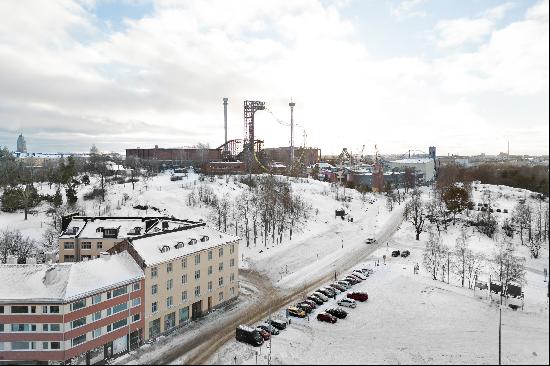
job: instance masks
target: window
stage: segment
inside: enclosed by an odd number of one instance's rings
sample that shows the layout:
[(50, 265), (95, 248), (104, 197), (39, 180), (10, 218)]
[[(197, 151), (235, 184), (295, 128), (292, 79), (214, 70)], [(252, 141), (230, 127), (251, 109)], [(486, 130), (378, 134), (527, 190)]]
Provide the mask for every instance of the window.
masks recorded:
[(102, 249), (103, 247), (102, 242), (97, 242), (96, 247), (97, 245), (97, 249)]
[(102, 332), (102, 328), (99, 328), (92, 331), (92, 338), (95, 339), (101, 336)]
[(0, 314), (3, 314), (4, 312), (4, 306), (0, 306)]
[(179, 310), (179, 324), (181, 324), (189, 319), (189, 307), (185, 307)]
[(140, 282), (137, 282), (132, 285), (132, 290), (133, 292), (136, 291), (140, 290), (141, 286), (140, 287)]
[(11, 324), (11, 331), (14, 332), (23, 332), (36, 331), (36, 325), (34, 324)]
[(187, 292), (188, 291), (183, 291), (182, 294), (181, 301), (184, 302), (182, 303), (187, 302), (188, 297)]
[(219, 285), (220, 287), (223, 286), (224, 281), (223, 277), (220, 277), (219, 280)]
[(64, 242), (64, 249), (74, 249), (74, 242)]
[(219, 265), (219, 271), (223, 271), (223, 266), (224, 268), (223, 263), (224, 262), (220, 262)]
[(136, 298), (132, 300), (132, 308), (136, 307), (140, 305), (141, 305), (141, 298)]
[(196, 279), (194, 280), (200, 279), (200, 270), (196, 270), (195, 273), (194, 278)]
[(29, 311), (28, 306), (11, 306), (11, 313), (14, 314), (21, 314), (28, 313)]
[(81, 245), (81, 249), (90, 250), (91, 248), (91, 242), (82, 242)]
[(233, 254), (235, 249), (234, 246), (234, 245), (233, 243), (230, 247), (230, 254)]
[(47, 342), (43, 342), (42, 345), (42, 349), (44, 350), (48, 350), (49, 348), (49, 343)]
[(0, 323), (0, 332), (4, 332), (4, 324), (2, 323)]
[(219, 292), (219, 301), (223, 301), (224, 295), (223, 297), (223, 292)]
[(36, 306), (31, 306), (31, 313), (35, 314), (36, 312)]
[(86, 340), (86, 334), (84, 334), (82, 335), (72, 339), (72, 345), (73, 347), (80, 344), (84, 343)]
[(231, 259), (230, 260), (230, 267), (234, 267), (235, 261), (233, 258)]
[(211, 292), (212, 290), (212, 281), (209, 281), (208, 284), (208, 291)]
[(212, 260), (213, 254), (212, 250), (209, 250), (208, 253), (208, 259), (209, 261)]
[(152, 313), (156, 313), (158, 309), (158, 305), (157, 302), (153, 302), (152, 305), (151, 311)]
[(173, 285), (173, 281), (174, 280), (171, 279), (167, 280), (166, 288), (169, 292), (172, 289)]
[(59, 306), (50, 306), (49, 311), (50, 313), (55, 314), (53, 313), (58, 314), (59, 312)]
[(53, 332), (59, 332), (60, 330), (60, 324), (51, 324), (49, 325), (50, 327), (50, 331)]
[(127, 303), (125, 302), (112, 307), (112, 314), (116, 314), (122, 311), (127, 310)]
[(126, 286), (113, 290), (113, 298), (116, 297), (123, 295), (127, 293), (127, 287)]
[(71, 324), (72, 329), (74, 329), (82, 326), (86, 324), (86, 317), (82, 317), (82, 318), (72, 321)]
[(96, 321), (101, 319), (102, 317), (102, 312), (100, 311), (93, 313), (93, 321)]
[(111, 299), (112, 295), (112, 292), (111, 291), (107, 291), (106, 295), (107, 299)]
[(86, 306), (86, 299), (80, 299), (82, 300), (78, 300), (70, 304), (70, 310), (73, 311), (83, 308)]
[(158, 271), (157, 267), (151, 267), (151, 277), (153, 278), (157, 277)]
[(48, 312), (48, 306), (42, 306), (42, 312), (43, 314), (47, 314)]
[(195, 295), (196, 297), (200, 297), (200, 286), (196, 286), (195, 289)]
[(74, 262), (75, 260), (75, 256), (73, 255), (64, 255), (64, 261), (67, 262)]
[(173, 305), (173, 298), (174, 297), (171, 296), (167, 297), (166, 302), (167, 308), (171, 308)]
[(219, 248), (219, 257), (222, 257), (223, 255), (223, 247)]
[(172, 271), (172, 263), (168, 263), (166, 267), (167, 271), (167, 273), (173, 272)]
[(11, 342), (11, 350), (28, 350), (35, 349), (35, 342)]
[(113, 331), (127, 325), (127, 318), (125, 318), (123, 319), (118, 321), (112, 324), (112, 329)]
[(42, 327), (42, 331), (44, 332), (48, 332), (49, 330), (49, 324), (43, 324)]
[(181, 264), (182, 262), (182, 268), (187, 268), (187, 258), (183, 258)]
[(138, 322), (140, 319), (140, 313), (137, 313), (133, 315), (132, 318), (132, 323)]
[(208, 269), (208, 275), (211, 275), (212, 273), (212, 266), (209, 266)]
[(230, 289), (230, 294), (233, 295), (235, 294), (235, 289), (236, 288), (232, 287)]
[(92, 304), (97, 304), (101, 302), (102, 300), (102, 296), (101, 294), (97, 294), (92, 297)]
[(232, 273), (230, 275), (230, 282), (234, 282), (235, 275), (236, 274)]
[(60, 348), (60, 342), (50, 342), (50, 349), (55, 350), (59, 350)]
[(169, 314), (167, 314), (164, 319), (164, 330), (166, 331), (171, 329), (175, 327), (176, 323), (175, 325), (176, 316), (175, 318), (175, 312)]
[(182, 275), (182, 284), (187, 284), (188, 280), (187, 279), (187, 274), (183, 274), (185, 275)]
[(149, 338), (153, 338), (159, 335), (160, 333), (160, 318), (149, 322)]
[(195, 255), (195, 265), (201, 264), (200, 263), (200, 254), (196, 254), (198, 255)]
[(155, 284), (151, 286), (151, 293), (152, 295), (156, 295), (158, 291), (158, 287), (157, 284)]

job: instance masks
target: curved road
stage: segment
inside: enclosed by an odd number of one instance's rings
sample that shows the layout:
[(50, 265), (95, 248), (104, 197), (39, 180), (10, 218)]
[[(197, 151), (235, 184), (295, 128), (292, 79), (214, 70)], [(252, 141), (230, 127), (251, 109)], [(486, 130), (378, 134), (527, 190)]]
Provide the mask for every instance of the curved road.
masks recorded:
[(359, 247), (346, 253), (332, 264), (326, 275), (319, 276), (301, 288), (287, 290), (274, 287), (269, 279), (264, 275), (252, 270), (239, 269), (239, 274), (243, 282), (249, 282), (258, 289), (257, 299), (224, 319), (219, 319), (219, 326), (204, 332), (199, 336), (183, 342), (167, 351), (154, 361), (155, 364), (165, 364), (172, 363), (179, 359), (183, 364), (205, 364), (211, 356), (218, 349), (226, 342), (234, 338), (235, 328), (240, 324), (250, 324), (265, 318), (271, 310), (275, 310), (283, 307), (301, 297), (304, 292), (309, 292), (317, 288), (321, 285), (332, 280), (335, 269), (340, 273), (348, 270), (357, 264), (363, 261), (384, 243), (389, 240), (402, 222), (402, 218), (390, 224), (379, 233), (377, 240), (378, 244)]

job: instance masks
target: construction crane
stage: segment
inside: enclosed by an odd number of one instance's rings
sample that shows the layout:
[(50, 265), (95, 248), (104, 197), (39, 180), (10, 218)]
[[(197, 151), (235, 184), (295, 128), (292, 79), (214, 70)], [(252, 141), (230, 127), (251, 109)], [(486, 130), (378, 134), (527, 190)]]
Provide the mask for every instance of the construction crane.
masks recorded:
[(360, 156), (360, 161), (363, 161), (364, 157), (363, 152), (364, 154), (365, 144), (363, 144)]

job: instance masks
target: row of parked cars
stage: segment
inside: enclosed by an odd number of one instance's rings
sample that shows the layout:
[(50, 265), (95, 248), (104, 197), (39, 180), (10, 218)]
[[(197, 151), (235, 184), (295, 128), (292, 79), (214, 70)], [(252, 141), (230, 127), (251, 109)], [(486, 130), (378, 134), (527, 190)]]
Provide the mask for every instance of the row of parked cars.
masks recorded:
[(392, 257), (400, 257), (398, 256), (404, 257), (404, 258), (409, 256), (410, 255), (410, 251), (406, 250), (401, 251), (399, 250), (395, 250), (393, 251), (392, 252)]
[(239, 325), (236, 329), (236, 340), (250, 344), (254, 346), (261, 346), (265, 341), (269, 340), (272, 335), (278, 335), (282, 330), (286, 329), (287, 324), (286, 321), (277, 319), (269, 319), (264, 322), (254, 327), (246, 325)]
[[(288, 315), (303, 318), (314, 311), (317, 307), (327, 302), (331, 299), (335, 299), (338, 294), (346, 292), (346, 296), (340, 299), (337, 303), (340, 307), (354, 308), (357, 306), (356, 301), (364, 302), (368, 300), (368, 294), (364, 292), (350, 291), (353, 286), (367, 279), (373, 270), (366, 268), (363, 268), (355, 270), (344, 278), (325, 287), (322, 287), (307, 296), (306, 299), (287, 309)], [(316, 320), (334, 323), (339, 319), (343, 319), (347, 316), (347, 312), (341, 308), (336, 307), (327, 309), (323, 312), (317, 314)]]

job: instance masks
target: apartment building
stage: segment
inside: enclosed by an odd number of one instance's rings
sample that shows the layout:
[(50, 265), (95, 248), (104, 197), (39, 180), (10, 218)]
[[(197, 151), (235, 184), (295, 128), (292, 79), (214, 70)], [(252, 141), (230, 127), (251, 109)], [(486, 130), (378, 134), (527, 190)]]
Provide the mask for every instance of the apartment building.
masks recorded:
[(78, 262), (87, 259), (98, 258), (103, 251), (107, 251), (115, 245), (125, 239), (140, 236), (146, 234), (156, 233), (173, 230), (177, 228), (191, 226), (200, 223), (187, 220), (183, 220), (166, 217), (98, 217), (74, 216), (68, 216), (63, 218), (62, 227), (62, 235), (58, 237), (59, 255), (59, 262)]
[(170, 231), (148, 234), (128, 239), (112, 248), (110, 252), (128, 251), (144, 271), (145, 277), (144, 312), (145, 316), (144, 337), (148, 340), (199, 317), (239, 295), (238, 278), (238, 245), (240, 238), (226, 234), (202, 224), (198, 225), (178, 228)]
[(49, 264), (0, 264), (0, 363), (25, 362), (46, 362), (50, 361), (67, 362), (76, 357), (84, 356), (88, 364), (138, 346), (143, 343), (144, 315), (144, 300), (145, 288), (143, 271), (126, 251), (116, 255), (102, 254), (101, 258), (77, 263)]

